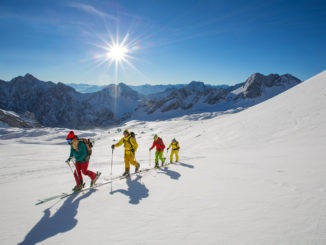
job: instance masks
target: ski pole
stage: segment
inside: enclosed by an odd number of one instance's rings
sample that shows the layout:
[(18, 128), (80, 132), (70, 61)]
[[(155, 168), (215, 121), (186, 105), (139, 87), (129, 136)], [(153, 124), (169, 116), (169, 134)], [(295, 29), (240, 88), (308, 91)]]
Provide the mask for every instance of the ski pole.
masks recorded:
[(112, 177), (112, 171), (113, 159), (113, 155), (114, 149), (112, 149), (112, 153), (111, 162), (111, 173), (110, 173)]
[(70, 163), (68, 164), (71, 170), (74, 177), (75, 177), (74, 173), (71, 167), (70, 162), (72, 161), (75, 167), (76, 174), (80, 184), (84, 183), (83, 182), (80, 177), (78, 173), (75, 161), (75, 158), (74, 158), (68, 162)]
[(151, 167), (151, 151), (149, 151), (149, 167)]
[(74, 174), (72, 168), (70, 164), (70, 160), (68, 161), (66, 161), (66, 162), (70, 169), (72, 173), (73, 174)]

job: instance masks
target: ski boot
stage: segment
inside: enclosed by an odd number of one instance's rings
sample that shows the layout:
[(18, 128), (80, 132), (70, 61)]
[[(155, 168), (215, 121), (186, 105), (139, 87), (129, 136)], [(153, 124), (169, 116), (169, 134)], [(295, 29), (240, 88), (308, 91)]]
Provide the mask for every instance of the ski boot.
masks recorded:
[(139, 170), (140, 166), (139, 162), (135, 169), (135, 173), (137, 173)]
[(157, 163), (155, 163), (155, 168), (159, 168), (159, 164)]
[(95, 179), (91, 180), (91, 183), (90, 187), (93, 187), (100, 176), (101, 174), (102, 173), (97, 171)]
[(166, 158), (163, 158), (163, 160), (161, 164), (161, 166), (165, 166), (164, 165)]
[(84, 188), (85, 184), (86, 183), (83, 183), (79, 185), (76, 185), (73, 189), (74, 192), (79, 192)]
[(124, 173), (121, 175), (124, 177), (126, 177), (130, 175), (129, 170), (130, 169), (126, 169)]

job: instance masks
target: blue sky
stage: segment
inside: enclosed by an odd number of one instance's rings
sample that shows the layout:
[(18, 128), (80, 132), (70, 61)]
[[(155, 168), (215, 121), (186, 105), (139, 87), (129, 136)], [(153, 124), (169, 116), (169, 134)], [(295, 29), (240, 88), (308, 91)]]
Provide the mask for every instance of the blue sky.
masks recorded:
[[(83, 83), (103, 85), (118, 81), (133, 85), (148, 83), (154, 84), (187, 83), (193, 80), (214, 84), (234, 84), (242, 82), (253, 73), (258, 72), (265, 74), (275, 73), (282, 74), (289, 73), (304, 80), (326, 69), (326, 1), (316, 0), (305, 1), (257, 0), (244, 1), (236, 0), (221, 1), (215, 0), (164, 0), (147, 1), (137, 0), (91, 0), (87, 1), (51, 0), (0, 0), (0, 78), (7, 81), (16, 76), (29, 73), (44, 81)], [(111, 38), (125, 41), (128, 52), (128, 62), (123, 62), (119, 65), (117, 74), (114, 62), (110, 65), (103, 58)]]

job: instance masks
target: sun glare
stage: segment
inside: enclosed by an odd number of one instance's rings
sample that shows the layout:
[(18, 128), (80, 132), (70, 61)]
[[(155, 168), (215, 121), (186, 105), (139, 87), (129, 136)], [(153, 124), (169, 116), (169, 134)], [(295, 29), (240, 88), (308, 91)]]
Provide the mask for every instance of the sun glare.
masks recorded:
[(107, 53), (106, 54), (107, 58), (108, 58), (114, 61), (120, 61), (125, 59), (128, 51), (127, 47), (120, 45), (115, 45), (111, 47), (110, 47)]
[(126, 65), (139, 72), (136, 68), (131, 61), (134, 58), (130, 55), (141, 48), (137, 39), (129, 40), (128, 41), (129, 35), (128, 32), (121, 41), (120, 41), (118, 36), (114, 36), (109, 34), (109, 40), (102, 38), (101, 39), (104, 45), (94, 45), (99, 48), (101, 52), (93, 56), (94, 60), (96, 60), (98, 66), (105, 65), (108, 70), (110, 69), (113, 64), (114, 72), (115, 82), (119, 81), (118, 80), (118, 74), (120, 69), (125, 70), (125, 65)]

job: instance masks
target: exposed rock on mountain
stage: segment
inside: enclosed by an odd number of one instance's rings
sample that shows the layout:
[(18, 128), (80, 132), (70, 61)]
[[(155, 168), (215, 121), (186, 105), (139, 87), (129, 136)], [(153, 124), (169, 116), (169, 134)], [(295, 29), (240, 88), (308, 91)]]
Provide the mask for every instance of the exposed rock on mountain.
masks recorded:
[(82, 128), (104, 127), (122, 122), (131, 118), (143, 120), (163, 119), (195, 113), (223, 111), (251, 106), (270, 98), (300, 83), (298, 79), (288, 74), (280, 76), (276, 74), (265, 76), (256, 72), (243, 83), (228, 87), (224, 86), (220, 87), (208, 86), (201, 82), (194, 81), (177, 89), (169, 87), (163, 92), (146, 96), (140, 94), (124, 84), (110, 85), (97, 92), (91, 93), (79, 93), (74, 89), (62, 83), (43, 82), (29, 74), (17, 77), (8, 82), (0, 81), (0, 108), (9, 111), (13, 111), (21, 115), (25, 113), (28, 118), (38, 122), (43, 126), (55, 127)]
[(15, 113), (6, 111), (0, 109), (0, 122), (11, 127), (26, 128), (33, 128), (40, 127), (42, 126), (38, 123), (34, 114), (28, 111), (23, 114), (25, 115), (20, 116)]
[(207, 86), (203, 83), (194, 81), (182, 88), (171, 91), (166, 91), (165, 93), (161, 93), (159, 97), (152, 96), (143, 104), (137, 109), (138, 115), (142, 116), (146, 114), (152, 115), (156, 114), (156, 119), (159, 114), (169, 112), (170, 116), (171, 117), (175, 116), (177, 110), (179, 115), (193, 113), (219, 111), (223, 111), (240, 107), (245, 108), (261, 102), (270, 98), (300, 83), (300, 80), (288, 74), (280, 76), (276, 74), (273, 74), (266, 76), (256, 73), (251, 76), (243, 83), (230, 87), (224, 87), (218, 88)]

